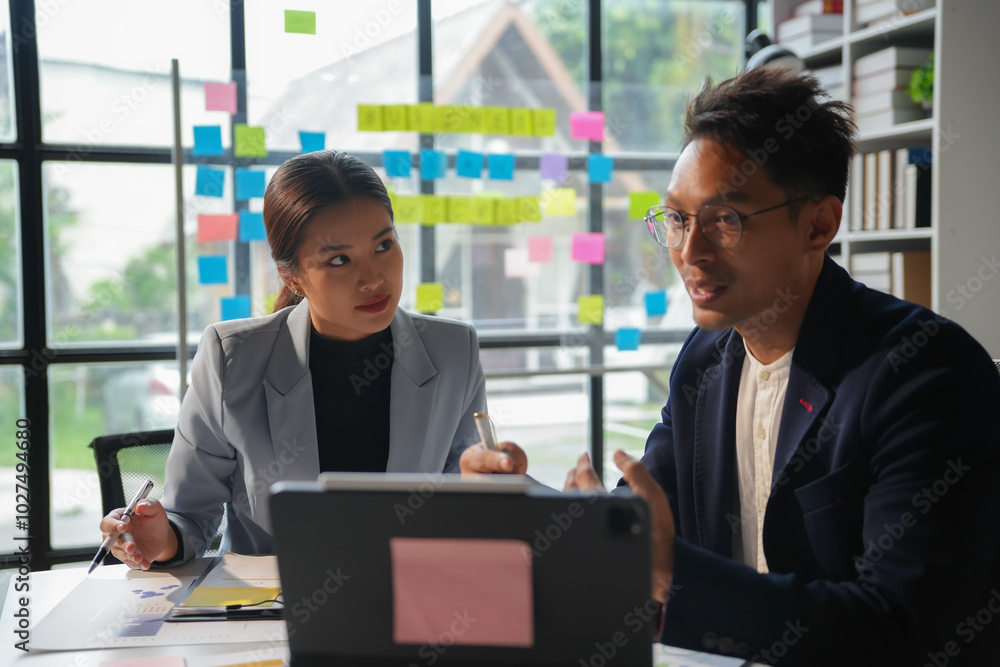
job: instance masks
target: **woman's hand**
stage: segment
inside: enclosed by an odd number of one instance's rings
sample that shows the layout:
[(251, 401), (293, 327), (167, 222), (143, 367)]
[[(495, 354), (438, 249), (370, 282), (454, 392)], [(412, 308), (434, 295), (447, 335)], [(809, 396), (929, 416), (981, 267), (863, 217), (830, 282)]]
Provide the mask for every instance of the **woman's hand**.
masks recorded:
[(526, 474), (528, 463), (526, 454), (519, 446), (512, 442), (504, 441), (497, 445), (499, 451), (491, 450), (481, 443), (472, 446), (463, 451), (460, 460), (460, 469), (462, 474), (489, 474), (493, 473), (508, 474)]
[(137, 504), (135, 513), (128, 524), (122, 522), (121, 518), (125, 508), (116, 509), (103, 518), (100, 525), (104, 538), (113, 533), (123, 534), (121, 538), (111, 547), (111, 554), (131, 568), (147, 570), (154, 561), (167, 561), (176, 554), (178, 546), (174, 530), (170, 527), (165, 510), (158, 500), (146, 499)]

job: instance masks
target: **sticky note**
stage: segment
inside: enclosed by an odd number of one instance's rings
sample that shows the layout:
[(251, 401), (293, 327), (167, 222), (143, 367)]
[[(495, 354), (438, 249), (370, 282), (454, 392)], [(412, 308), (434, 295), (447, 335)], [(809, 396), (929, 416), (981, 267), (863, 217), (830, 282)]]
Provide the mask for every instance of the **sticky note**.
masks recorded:
[(513, 176), (515, 167), (515, 158), (513, 154), (492, 154), (488, 156), (488, 164), (489, 178), (499, 180), (513, 180)]
[(192, 152), (193, 156), (208, 156), (223, 155), (224, 151), (222, 143), (222, 135), (221, 126), (194, 126), (193, 129), (194, 140)]
[(540, 167), (541, 177), (545, 179), (561, 181), (567, 177), (568, 173), (568, 156), (559, 154), (546, 153), (540, 156)]
[(466, 224), (474, 222), (474, 217), (473, 198), (465, 196), (453, 196), (447, 198), (447, 222), (454, 223)]
[(518, 223), (517, 214), (516, 199), (509, 199), (503, 198), (495, 200), (495, 219), (494, 224), (499, 225), (512, 225)]
[(357, 129), (360, 131), (384, 131), (383, 107), (375, 105), (365, 105), (359, 104), (357, 107)]
[(531, 136), (533, 133), (533, 110), (526, 108), (510, 108), (510, 127), (509, 134), (517, 136)]
[(473, 223), (483, 225), (491, 225), (495, 224), (496, 218), (496, 206), (497, 198), (478, 196), (473, 198)]
[(384, 130), (389, 131), (407, 131), (410, 129), (408, 105), (388, 105), (383, 107), (383, 116)]
[(528, 251), (529, 261), (539, 263), (547, 263), (551, 261), (552, 256), (553, 240), (550, 235), (544, 235), (542, 236), (532, 236), (528, 238)]
[(629, 193), (629, 219), (641, 220), (644, 219), (649, 209), (662, 203), (661, 195), (654, 191), (648, 191), (644, 192), (633, 192)]
[(450, 105), (439, 105), (435, 107), (435, 114), (436, 130), (444, 132), (461, 132), (463, 119), (462, 114), (461, 107)]
[(621, 351), (626, 351), (637, 350), (639, 346), (641, 338), (641, 333), (640, 329), (634, 328), (621, 328), (616, 331), (615, 340), (617, 349)]
[(464, 106), (460, 108), (462, 116), (460, 126), (462, 131), (466, 133), (483, 133), (483, 112), (482, 107)]
[(244, 605), (254, 604), (259, 607), (272, 607), (273, 602), (257, 603), (277, 597), (281, 590), (281, 587), (227, 586), (212, 587), (208, 586), (197, 586), (191, 593), (179, 606), (186, 607), (222, 607), (235, 604)]
[(227, 255), (208, 255), (198, 257), (198, 275), (200, 284), (224, 284), (228, 282), (227, 259)]
[(288, 33), (307, 34), (316, 35), (316, 12), (312, 11), (306, 11), (288, 10), (286, 9), (284, 13), (284, 31)]
[(274, 307), (277, 301), (278, 294), (269, 294), (264, 296), (264, 313), (270, 313), (274, 312)]
[(458, 176), (470, 178), (481, 178), (484, 160), (483, 154), (478, 152), (463, 150), (459, 150), (456, 157), (456, 172)]
[(504, 273), (507, 278), (519, 278), (536, 277), (541, 274), (541, 264), (530, 262), (529, 257), (528, 249), (524, 248), (508, 248), (504, 250)]
[(421, 133), (430, 134), (436, 132), (436, 116), (434, 104), (429, 103), (420, 103), (409, 107), (411, 129)]
[(614, 159), (600, 154), (590, 154), (588, 158), (588, 174), (590, 182), (595, 183), (605, 183), (610, 182), (614, 164)]
[(396, 195), (394, 206), (394, 220), (398, 223), (418, 223), (422, 221), (423, 215), (423, 200), (421, 195)]
[(665, 290), (647, 292), (644, 296), (646, 312), (648, 316), (657, 316), (665, 314), (667, 310), (667, 295)]
[(535, 109), (532, 116), (533, 124), (533, 132), (535, 136), (543, 137), (555, 135), (556, 125), (556, 109)]
[(223, 194), (226, 173), (226, 169), (207, 166), (205, 165), (197, 165), (196, 171), (195, 194), (204, 196), (217, 197), (221, 198)]
[(545, 192), (542, 196), (542, 201), (546, 216), (576, 216), (576, 192), (574, 188), (555, 188)]
[(198, 214), (198, 226), (196, 237), (196, 242), (232, 241), (237, 239), (239, 217), (236, 213), (219, 215), (205, 214)]
[(237, 200), (246, 200), (255, 197), (264, 197), (266, 186), (266, 173), (262, 170), (256, 170), (244, 168), (237, 168), (235, 172), (236, 194)]
[(243, 124), (236, 124), (234, 127), (234, 155), (237, 157), (267, 157), (267, 152), (265, 145), (265, 132), (263, 127), (251, 126)]
[(603, 322), (604, 295), (586, 295), (578, 297), (578, 321), (582, 324), (593, 324), (598, 325)]
[(570, 114), (570, 122), (571, 138), (576, 139), (582, 139), (596, 141), (602, 141), (604, 137), (604, 116), (603, 112), (597, 111), (589, 111), (587, 112), (574, 112)]
[(435, 195), (426, 194), (421, 196), (423, 203), (423, 214), (421, 222), (426, 225), (442, 223), (446, 222), (448, 213), (447, 208), (448, 203), (447, 198)]
[(420, 165), (421, 179), (426, 181), (443, 178), (445, 174), (447, 162), (444, 151), (437, 151), (429, 149), (423, 149), (420, 153)]
[(263, 218), (263, 214), (259, 212), (243, 211), (239, 211), (239, 234), (238, 238), (240, 242), (259, 241), (266, 241), (266, 231)]
[(221, 320), (225, 321), (234, 319), (247, 318), (251, 316), (250, 295), (239, 295), (231, 297), (222, 297), (220, 300)]
[(423, 283), (416, 286), (416, 311), (423, 313), (434, 313), (443, 308), (443, 297), (444, 291), (443, 284), (439, 283)]
[(302, 150), (300, 151), (303, 153), (313, 152), (325, 149), (325, 132), (315, 132), (299, 131), (299, 137)]
[(483, 107), (483, 132), (487, 134), (506, 135), (510, 133), (510, 110), (506, 107)]
[(542, 218), (540, 196), (525, 196), (515, 198), (516, 216), (518, 222), (541, 222)]
[(205, 82), (204, 87), (206, 102), (205, 107), (207, 111), (222, 111), (232, 114), (237, 113), (237, 86), (235, 82), (217, 83), (219, 82)]
[(402, 150), (385, 150), (383, 153), (383, 162), (387, 176), (393, 178), (398, 177), (402, 177), (406, 178), (410, 176), (412, 165), (410, 152)]
[(593, 232), (589, 233), (577, 233), (573, 235), (571, 247), (571, 258), (575, 261), (593, 264), (603, 264), (605, 256), (605, 238), (603, 233), (599, 232)]

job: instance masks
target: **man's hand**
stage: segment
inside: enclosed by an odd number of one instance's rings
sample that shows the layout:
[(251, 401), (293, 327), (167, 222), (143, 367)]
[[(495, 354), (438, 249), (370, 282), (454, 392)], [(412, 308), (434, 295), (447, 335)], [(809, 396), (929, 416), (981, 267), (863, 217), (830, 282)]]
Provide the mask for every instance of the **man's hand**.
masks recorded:
[(170, 527), (165, 510), (158, 500), (146, 499), (137, 504), (135, 513), (129, 524), (121, 523), (121, 517), (125, 508), (115, 509), (102, 519), (100, 526), (104, 538), (113, 533), (125, 533), (112, 547), (111, 553), (130, 568), (148, 570), (154, 560), (167, 561), (177, 552), (177, 541), (174, 532)]
[(489, 474), (493, 473), (510, 474), (526, 474), (528, 463), (526, 454), (519, 446), (512, 442), (505, 441), (496, 445), (500, 451), (489, 450), (481, 442), (468, 448), (460, 456), (460, 469), (462, 474)]
[(598, 476), (592, 465), (588, 454), (584, 453), (578, 458), (577, 465), (568, 472), (564, 484), (564, 491), (576, 490), (594, 493), (592, 492), (602, 493), (606, 492), (603, 482)]

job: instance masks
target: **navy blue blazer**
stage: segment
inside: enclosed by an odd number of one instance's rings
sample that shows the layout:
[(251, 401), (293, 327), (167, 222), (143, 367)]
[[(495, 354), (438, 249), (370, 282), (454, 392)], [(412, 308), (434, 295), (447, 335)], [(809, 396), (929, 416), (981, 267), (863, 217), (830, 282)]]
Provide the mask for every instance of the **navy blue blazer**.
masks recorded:
[(864, 287), (827, 257), (803, 321), (793, 358), (776, 446), (772, 486), (763, 523), (763, 547), (770, 573), (760, 574), (731, 557), (740, 526), (735, 447), (735, 423), (739, 382), (746, 347), (735, 331), (695, 330), (686, 341), (671, 373), (669, 399), (648, 439), (643, 460), (670, 499), (677, 530), (674, 578), (659, 640), (669, 644), (787, 664), (960, 665), (1000, 664), (1000, 378), (985, 350), (960, 327), (926, 309)]

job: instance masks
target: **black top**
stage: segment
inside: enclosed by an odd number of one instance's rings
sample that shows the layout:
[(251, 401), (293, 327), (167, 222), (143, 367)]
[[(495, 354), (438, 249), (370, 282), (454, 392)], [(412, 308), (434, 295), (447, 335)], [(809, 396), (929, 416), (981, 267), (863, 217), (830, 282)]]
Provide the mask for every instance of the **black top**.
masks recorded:
[(385, 472), (389, 455), (391, 369), (394, 360), (391, 330), (387, 328), (360, 341), (338, 341), (323, 337), (313, 329), (310, 340), (309, 365), (312, 377), (320, 471)]

